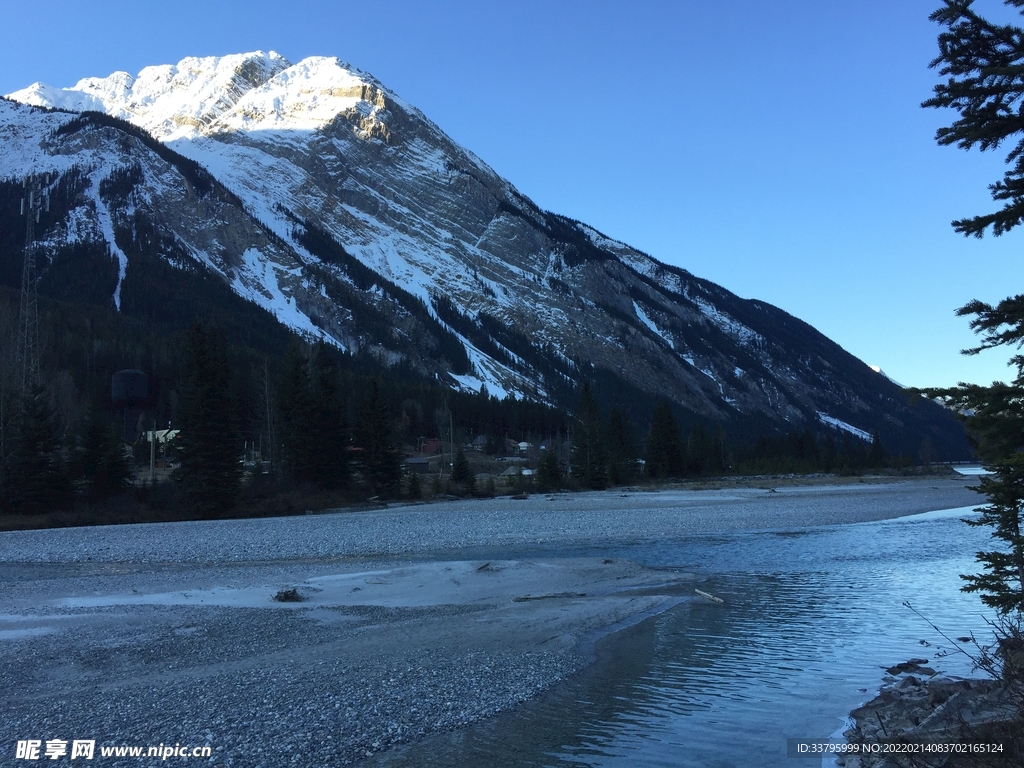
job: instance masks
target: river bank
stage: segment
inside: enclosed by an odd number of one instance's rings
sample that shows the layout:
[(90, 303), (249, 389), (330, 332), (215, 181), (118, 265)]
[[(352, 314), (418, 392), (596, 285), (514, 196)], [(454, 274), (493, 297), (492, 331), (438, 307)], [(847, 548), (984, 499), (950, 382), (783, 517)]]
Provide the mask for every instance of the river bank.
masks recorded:
[[(153, 524), (173, 522), (194, 522), (197, 518), (183, 516), (173, 503), (173, 489), (164, 481), (151, 488), (138, 489), (138, 496), (123, 495), (92, 506), (86, 505), (73, 509), (26, 515), (0, 516), (0, 532), (73, 527), (104, 526), (114, 524)], [(310, 489), (295, 489), (270, 497), (252, 488), (253, 498), (241, 501), (231, 510), (235, 520), (318, 514), (357, 513), (391, 507), (430, 505), (506, 499), (531, 494), (545, 496), (531, 481), (505, 489), (504, 495), (465, 497), (426, 494), (427, 498), (416, 502), (400, 501), (381, 503), (358, 497), (355, 491), (314, 491)], [(841, 475), (832, 473), (762, 475), (733, 475), (718, 477), (703, 477), (646, 483), (636, 486), (610, 488), (609, 493), (646, 494), (666, 492), (690, 493), (708, 490), (743, 489), (772, 490), (785, 487), (896, 483), (917, 479), (957, 477), (956, 470), (946, 465), (873, 471), (869, 473)], [(559, 490), (558, 496), (587, 495), (587, 491)]]
[[(0, 678), (3, 682), (0, 749), (13, 751), (18, 739), (96, 739), (99, 744), (210, 744), (217, 764), (270, 766), (342, 764), (506, 711), (581, 669), (592, 658), (588, 648), (607, 626), (626, 623), (689, 598), (696, 586), (712, 590), (699, 570), (640, 566), (612, 549), (738, 530), (788, 529), (872, 520), (977, 503), (970, 480), (929, 478), (888, 484), (646, 493), (596, 493), (447, 503), (308, 517), (0, 533)], [(293, 589), (304, 601), (276, 603), (272, 595)], [(525, 559), (500, 556), (510, 550), (531, 551)], [(104, 764), (140, 765), (137, 757)], [(602, 551), (596, 557), (577, 554), (589, 548)], [(700, 609), (718, 607), (698, 597)]]
[(919, 765), (945, 768), (1014, 767), (1022, 765), (1021, 713), (1023, 705), (1021, 684), (994, 677), (947, 677), (926, 666), (926, 659), (911, 659), (890, 670), (899, 679), (893, 679), (871, 700), (850, 713), (851, 726), (843, 735), (859, 754), (837, 758), (839, 768), (900, 768), (904, 765)]

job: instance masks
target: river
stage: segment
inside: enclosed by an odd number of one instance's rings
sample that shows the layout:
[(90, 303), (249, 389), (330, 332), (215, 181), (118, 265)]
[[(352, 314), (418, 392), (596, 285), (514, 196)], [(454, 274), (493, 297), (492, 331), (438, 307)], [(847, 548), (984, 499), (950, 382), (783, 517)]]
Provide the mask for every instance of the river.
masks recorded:
[[(960, 518), (975, 514), (969, 506), (876, 522), (692, 535), (668, 540), (560, 553), (626, 557), (652, 567), (695, 572), (704, 577), (703, 589), (724, 599), (724, 605), (688, 597), (672, 608), (596, 643), (598, 661), (581, 674), (521, 708), (457, 732), (437, 735), (383, 757), (379, 766), (698, 766), (705, 768), (817, 765), (816, 761), (786, 758), (786, 738), (826, 739), (842, 729), (847, 712), (872, 697), (882, 683), (885, 667), (917, 656), (949, 674), (969, 674), (974, 645), (956, 640), (973, 634), (983, 642), (991, 636), (978, 596), (961, 593), (959, 574), (976, 572), (973, 552), (990, 546), (989, 531), (966, 526)], [(507, 558), (551, 553), (532, 550), (500, 553)]]

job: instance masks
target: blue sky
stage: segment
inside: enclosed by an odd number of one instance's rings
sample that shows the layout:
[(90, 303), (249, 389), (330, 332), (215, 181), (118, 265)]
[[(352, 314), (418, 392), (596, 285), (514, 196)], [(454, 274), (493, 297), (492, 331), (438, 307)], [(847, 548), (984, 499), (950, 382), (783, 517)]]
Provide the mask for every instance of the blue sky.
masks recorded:
[[(294, 62), (311, 55), (335, 56), (373, 74), (544, 208), (577, 218), (660, 259), (718, 283), (743, 297), (764, 299), (807, 321), (869, 364), (879, 365), (901, 384), (924, 386), (1008, 378), (1005, 353), (966, 358), (957, 353), (974, 339), (955, 309), (974, 297), (989, 302), (1023, 291), (1020, 233), (969, 241), (951, 231), (950, 220), (992, 210), (986, 186), (1002, 175), (1003, 156), (935, 146), (934, 131), (955, 115), (920, 108), (939, 76), (926, 65), (935, 56), (938, 27), (927, 19), (938, 0), (859, 0), (855, 3), (772, 0), (585, 2), (359, 2), (299, 0), (288, 2), (49, 2), (44, 5), (0, 0), (0, 94), (40, 81), (56, 86), (184, 58), (272, 48)], [(975, 6), (1004, 18), (1020, 18), (991, 0)]]

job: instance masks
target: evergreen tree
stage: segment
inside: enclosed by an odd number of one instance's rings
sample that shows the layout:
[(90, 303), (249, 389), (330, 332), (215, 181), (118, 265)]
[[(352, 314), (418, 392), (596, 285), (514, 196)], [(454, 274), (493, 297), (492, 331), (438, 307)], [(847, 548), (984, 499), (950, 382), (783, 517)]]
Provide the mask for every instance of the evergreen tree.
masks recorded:
[(872, 435), (872, 442), (869, 450), (868, 463), (871, 468), (881, 468), (887, 465), (887, 456), (877, 429)]
[(574, 430), (572, 444), (572, 463), (573, 473), (584, 487), (595, 489), (601, 489), (607, 486), (607, 455), (602, 431), (599, 407), (588, 382), (584, 382), (574, 421)]
[(309, 462), (307, 469), (312, 481), (321, 487), (334, 489), (347, 486), (349, 477), (348, 434), (340, 393), (339, 374), (331, 353), (325, 342), (321, 341), (314, 348), (310, 364), (310, 397), (309, 422), (305, 427), (306, 440), (309, 447), (306, 453)]
[[(935, 140), (941, 145), (956, 145), (964, 150), (977, 147), (982, 151), (998, 149), (1006, 139), (1013, 138), (1017, 141), (1005, 160), (1009, 166), (1003, 179), (989, 186), (994, 201), (1004, 201), (1003, 207), (995, 213), (953, 221), (954, 230), (981, 238), (988, 227), (998, 236), (1019, 225), (1024, 215), (1024, 133), (1019, 108), (1024, 91), (1024, 31), (1019, 26), (995, 24), (979, 16), (972, 8), (973, 0), (944, 0), (942, 7), (930, 15), (930, 19), (947, 28), (938, 37), (940, 53), (930, 64), (949, 80), (934, 87), (934, 97), (922, 103), (923, 107), (956, 109), (961, 115), (952, 125), (938, 129)], [(1005, 0), (1006, 4), (1024, 10), (1021, 0)]]
[[(994, 200), (1006, 202), (998, 212), (953, 222), (953, 227), (962, 234), (980, 237), (990, 225), (996, 237), (1019, 225), (1024, 215), (1024, 124), (1020, 119), (1019, 106), (1024, 90), (1024, 29), (1013, 25), (995, 25), (974, 13), (970, 0), (945, 0), (944, 5), (930, 17), (947, 28), (939, 36), (940, 55), (931, 63), (950, 79), (935, 87), (935, 95), (922, 106), (955, 108), (961, 115), (950, 127), (939, 129), (935, 138), (940, 144), (985, 150), (998, 148), (1004, 140), (1013, 137), (1017, 142), (1006, 159), (1011, 166), (1002, 180), (990, 186)], [(980, 517), (969, 524), (990, 527), (994, 538), (1002, 542), (1001, 548), (976, 554), (984, 573), (964, 576), (967, 592), (980, 592), (982, 601), (1004, 614), (1014, 613), (1019, 617), (1024, 609), (1024, 533), (1021, 519), (1024, 508), (1024, 355), (1016, 354), (1010, 361), (1016, 372), (1012, 383), (995, 382), (990, 386), (962, 384), (958, 387), (926, 391), (930, 396), (938, 396), (964, 414), (967, 427), (977, 442), (979, 453), (992, 475), (981, 479), (980, 488), (989, 500)], [(981, 343), (967, 354), (997, 347), (1020, 347), (1024, 342), (1024, 294), (1005, 299), (996, 306), (973, 300), (956, 312), (961, 316), (973, 316), (970, 327), (981, 336)], [(1007, 5), (1024, 8), (1023, 0), (1007, 0)]]
[(302, 347), (295, 341), (289, 347), (283, 360), (281, 373), (276, 390), (278, 397), (277, 406), (279, 418), (284, 467), (288, 475), (298, 483), (315, 483), (316, 445), (310, 438), (309, 430), (314, 418), (314, 405), (308, 363)]
[(291, 345), (286, 355), (277, 389), (279, 394), (278, 409), (286, 469), (294, 481), (332, 490), (348, 486), (350, 471), (348, 431), (341, 395), (340, 376), (331, 349), (321, 340), (308, 354), (297, 342)]
[(819, 459), (818, 452), (817, 439), (814, 433), (809, 428), (805, 428), (802, 433), (792, 432), (790, 435), (793, 445), (792, 455), (808, 469), (813, 469), (817, 468)]
[(555, 490), (561, 487), (562, 478), (557, 456), (554, 450), (548, 450), (544, 455), (539, 464), (537, 472), (537, 480), (541, 489), (545, 491), (550, 491)]
[(475, 477), (471, 470), (469, 463), (461, 446), (457, 452), (453, 464), (451, 480), (454, 484), (465, 486), (471, 494), (475, 489)]
[(230, 367), (223, 338), (197, 323), (189, 331), (185, 340), (185, 356), (179, 411), (179, 450), (180, 466), (174, 477), (181, 484), (192, 507), (204, 517), (217, 517), (229, 510), (237, 500), (240, 489), (240, 468), (239, 457), (241, 445), (231, 388)]
[(713, 474), (724, 474), (729, 471), (730, 467), (727, 451), (726, 433), (720, 424), (716, 429), (711, 441), (711, 449), (708, 464), (708, 471)]
[(422, 497), (422, 493), (421, 484), (418, 472), (414, 471), (409, 475), (407, 494), (410, 499), (417, 500)]
[(71, 486), (65, 470), (56, 420), (45, 389), (42, 385), (33, 385), (26, 395), (15, 399), (12, 447), (3, 499), (4, 506), (11, 512), (27, 514), (44, 513), (65, 508), (70, 505), (72, 499)]
[(108, 420), (99, 408), (93, 408), (85, 425), (79, 444), (75, 462), (78, 475), (82, 481), (86, 497), (89, 501), (98, 501), (121, 493), (130, 486), (131, 468), (126, 457), (118, 425)]
[(821, 455), (822, 459), (822, 467), (824, 471), (829, 472), (834, 468), (837, 460), (838, 453), (834, 437), (829, 430), (825, 437), (824, 444)]
[(614, 406), (610, 411), (607, 432), (607, 443), (609, 458), (609, 480), (614, 485), (626, 485), (634, 480), (637, 454), (632, 426), (624, 411)]
[(397, 496), (401, 477), (401, 456), (394, 439), (391, 413), (380, 387), (379, 381), (373, 378), (360, 409), (357, 436), (357, 444), (362, 450), (361, 461), (364, 478), (370, 488), (371, 494), (387, 498)]
[(688, 443), (687, 458), (687, 466), (688, 474), (698, 476), (708, 473), (713, 464), (712, 455), (713, 447), (711, 437), (706, 427), (698, 422), (691, 430)]
[(660, 398), (655, 407), (647, 440), (646, 459), (647, 475), (653, 479), (664, 479), (674, 477), (679, 477), (683, 474), (685, 465), (685, 455), (680, 430), (667, 400)]
[[(992, 537), (1004, 543), (1002, 549), (978, 552), (975, 559), (985, 568), (982, 574), (961, 576), (967, 582), (964, 591), (981, 593), (981, 601), (1003, 613), (1024, 611), (1024, 531), (1021, 526), (1024, 507), (1024, 355), (1014, 357), (1018, 375), (1011, 384), (996, 382), (990, 386), (964, 385), (954, 388), (928, 391), (928, 395), (941, 397), (950, 405), (963, 413), (972, 413), (964, 421), (977, 442), (978, 451), (985, 465), (994, 474), (980, 479), (980, 490), (988, 497), (988, 506), (981, 508), (980, 518), (966, 521), (971, 525), (992, 527)], [(1010, 325), (1018, 340), (1024, 340), (1024, 311)], [(998, 314), (998, 308), (980, 312), (973, 324), (978, 329), (979, 323)], [(1015, 298), (1024, 308), (1024, 296)]]

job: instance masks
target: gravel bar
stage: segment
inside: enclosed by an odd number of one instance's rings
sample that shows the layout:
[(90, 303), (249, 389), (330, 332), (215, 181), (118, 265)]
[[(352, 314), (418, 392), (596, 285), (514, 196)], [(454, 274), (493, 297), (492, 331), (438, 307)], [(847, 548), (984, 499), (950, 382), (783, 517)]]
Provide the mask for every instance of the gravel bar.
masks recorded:
[(967, 489), (976, 479), (941, 478), (873, 484), (703, 491), (624, 492), (618, 491), (533, 496), (525, 500), (501, 498), (388, 507), (380, 509), (278, 518), (150, 524), (8, 532), (0, 534), (0, 562), (98, 562), (197, 563), (410, 554), (484, 546), (524, 546), (565, 541), (574, 543), (628, 541), (683, 536), (691, 533), (861, 522), (980, 503), (980, 496)]

